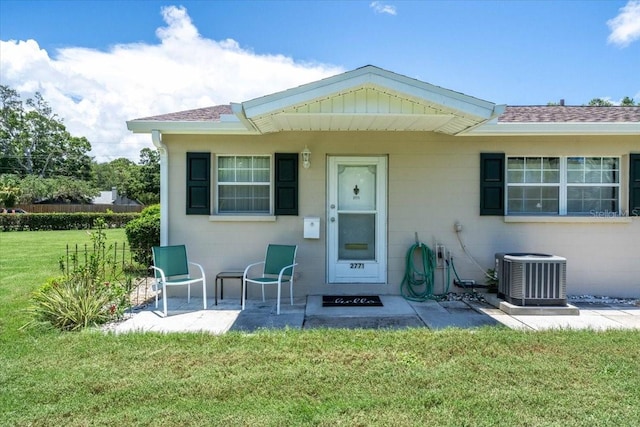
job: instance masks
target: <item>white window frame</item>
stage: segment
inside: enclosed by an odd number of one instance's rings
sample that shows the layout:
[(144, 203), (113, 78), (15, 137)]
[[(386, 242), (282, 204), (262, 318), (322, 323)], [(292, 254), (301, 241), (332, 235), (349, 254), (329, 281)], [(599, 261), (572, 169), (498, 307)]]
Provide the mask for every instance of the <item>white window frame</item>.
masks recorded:
[[(274, 207), (274, 160), (272, 155), (268, 154), (219, 154), (215, 156), (215, 197), (216, 215), (233, 217), (252, 216), (269, 216), (273, 215)], [(220, 187), (230, 185), (243, 185), (268, 186), (269, 204), (268, 211), (220, 211)], [(232, 182), (220, 181), (219, 177), (220, 163), (220, 159), (233, 157), (234, 158), (242, 157), (261, 158), (268, 158), (269, 164), (269, 177), (268, 182)]]
[[(598, 215), (603, 213), (603, 212), (595, 211), (568, 214), (568, 187), (611, 187), (617, 189), (617, 210), (614, 212), (604, 212), (605, 213), (617, 216), (621, 215), (622, 204), (623, 200), (622, 189), (622, 156), (606, 155), (508, 155), (505, 164), (505, 179), (506, 183), (505, 206), (505, 216), (548, 216), (555, 217), (562, 216), (581, 217)], [(509, 213), (509, 195), (510, 187), (517, 187), (523, 187), (531, 186), (538, 187), (558, 187), (558, 213), (542, 213), (538, 214), (529, 212), (515, 212)], [(514, 158), (559, 158), (560, 162), (560, 174), (558, 183), (513, 183), (509, 182), (509, 160)], [(568, 182), (568, 158), (612, 158), (617, 159), (617, 182), (613, 183), (572, 183)]]

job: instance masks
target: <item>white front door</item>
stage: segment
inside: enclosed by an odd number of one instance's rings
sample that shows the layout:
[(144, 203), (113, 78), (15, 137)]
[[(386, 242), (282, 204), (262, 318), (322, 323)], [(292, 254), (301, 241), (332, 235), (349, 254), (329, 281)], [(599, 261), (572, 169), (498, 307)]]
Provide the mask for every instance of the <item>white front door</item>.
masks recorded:
[(382, 156), (374, 157), (329, 157), (327, 229), (328, 237), (328, 275), (329, 283), (386, 283), (387, 276), (386, 259), (386, 214), (387, 158)]

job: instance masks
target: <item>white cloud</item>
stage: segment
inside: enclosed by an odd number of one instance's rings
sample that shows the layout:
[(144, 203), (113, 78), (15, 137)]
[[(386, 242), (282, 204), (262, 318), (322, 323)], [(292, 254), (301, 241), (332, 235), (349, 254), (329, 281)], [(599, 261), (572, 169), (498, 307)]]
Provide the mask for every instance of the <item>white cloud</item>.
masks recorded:
[(35, 41), (0, 41), (0, 71), (3, 85), (8, 85), (19, 92), (23, 101), (39, 91), (73, 136), (85, 136), (92, 144), (92, 155), (101, 162), (125, 156), (137, 162), (140, 149), (153, 146), (149, 135), (132, 135), (126, 128), (126, 120), (159, 114), (234, 102), (240, 102), (340, 73), (342, 69), (330, 65), (301, 63), (282, 55), (260, 55), (243, 48), (234, 40), (215, 41), (201, 37), (184, 8), (172, 6), (161, 9), (166, 26), (157, 29), (156, 34), (160, 42), (156, 44), (133, 43), (117, 45), (105, 51), (76, 47), (59, 49), (53, 57)]
[(370, 7), (376, 12), (374, 13), (383, 14), (395, 15), (397, 14), (396, 7), (392, 5), (381, 3), (383, 2), (377, 1), (372, 1), (374, 2), (370, 3)]
[(620, 9), (620, 13), (614, 18), (607, 21), (607, 24), (611, 32), (608, 38), (608, 42), (617, 45), (621, 47), (625, 47), (636, 40), (640, 39), (640, 0), (629, 0), (627, 4)]

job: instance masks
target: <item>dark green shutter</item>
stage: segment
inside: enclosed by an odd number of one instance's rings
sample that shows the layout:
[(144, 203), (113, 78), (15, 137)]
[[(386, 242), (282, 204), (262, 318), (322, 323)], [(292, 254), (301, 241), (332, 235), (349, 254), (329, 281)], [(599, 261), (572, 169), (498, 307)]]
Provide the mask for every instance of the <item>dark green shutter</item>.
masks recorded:
[(186, 214), (205, 215), (209, 215), (211, 211), (210, 208), (211, 188), (211, 153), (187, 153), (186, 202)]
[(505, 157), (504, 153), (481, 153), (480, 158), (481, 163), (480, 168), (480, 215), (504, 215), (505, 211), (504, 204), (505, 200)]
[(298, 215), (298, 153), (275, 153), (275, 215)]
[(640, 154), (630, 154), (630, 162), (629, 185), (629, 216), (640, 216)]

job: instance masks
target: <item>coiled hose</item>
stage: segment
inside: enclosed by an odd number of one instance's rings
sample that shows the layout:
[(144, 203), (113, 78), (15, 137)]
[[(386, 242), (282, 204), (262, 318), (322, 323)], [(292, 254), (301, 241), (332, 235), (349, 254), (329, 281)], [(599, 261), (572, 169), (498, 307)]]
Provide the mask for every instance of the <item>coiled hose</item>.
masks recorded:
[[(423, 243), (417, 242), (411, 246), (407, 253), (405, 275), (401, 284), (400, 289), (402, 295), (405, 299), (415, 301), (423, 301), (433, 298), (435, 258), (433, 251)], [(417, 267), (414, 261), (416, 252), (419, 252), (417, 258), (420, 259), (421, 269)]]

